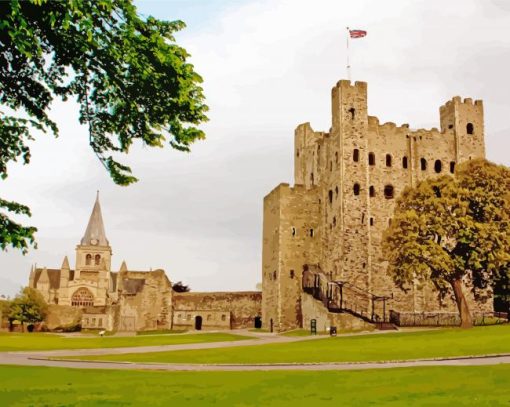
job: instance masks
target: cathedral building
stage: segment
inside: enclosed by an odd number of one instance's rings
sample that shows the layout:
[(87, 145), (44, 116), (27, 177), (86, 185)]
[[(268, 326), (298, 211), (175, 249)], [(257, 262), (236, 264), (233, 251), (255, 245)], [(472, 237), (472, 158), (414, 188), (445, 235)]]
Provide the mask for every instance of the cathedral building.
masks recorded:
[[(406, 186), (413, 187), (426, 178), (455, 173), (456, 164), (472, 159), (485, 157), (483, 108), (482, 101), (455, 97), (439, 108), (440, 129), (412, 129), (408, 124), (380, 123), (377, 117), (368, 115), (367, 83), (341, 80), (331, 89), (332, 122), (329, 131), (314, 131), (308, 122), (297, 126), (294, 139), (294, 186), (280, 184), (264, 198), (263, 247), (262, 273), (263, 291), (262, 320), (268, 329), (285, 330), (301, 326), (308, 327), (312, 319), (322, 326), (343, 325), (363, 321), (370, 323), (391, 320), (402, 325), (450, 324), (458, 317), (455, 302), (449, 298), (440, 299), (432, 284), (415, 284), (407, 293), (398, 289), (386, 272), (387, 262), (383, 257), (381, 247), (383, 232), (391, 222), (396, 199)], [(482, 301), (466, 292), (472, 312), (492, 311), (491, 293), (487, 290)]]
[(85, 232), (76, 249), (76, 260), (74, 269), (70, 268), (69, 259), (65, 257), (59, 269), (41, 268), (32, 268), (29, 279), (29, 286), (38, 290), (50, 306), (46, 322), (49, 329), (68, 329), (75, 326), (92, 329), (104, 329), (110, 331), (139, 331), (161, 329), (198, 330), (219, 330), (257, 327), (261, 322), (261, 291), (223, 292), (191, 292), (179, 293), (173, 292), (171, 283), (163, 270), (139, 271), (129, 270), (124, 260), (118, 271), (111, 271), (112, 249), (106, 235), (98, 195)]
[(122, 262), (120, 270), (114, 273), (111, 268), (112, 249), (106, 236), (98, 193), (85, 233), (76, 248), (76, 260), (74, 269), (70, 268), (69, 259), (65, 257), (59, 269), (41, 268), (32, 268), (29, 279), (29, 286), (38, 290), (43, 296), (48, 304), (52, 304), (50, 310), (58, 320), (58, 314), (65, 315), (70, 306), (81, 311), (81, 327), (127, 331), (171, 328), (171, 316), (172, 294), (171, 284), (163, 270), (145, 271), (136, 271), (128, 270), (126, 263)]

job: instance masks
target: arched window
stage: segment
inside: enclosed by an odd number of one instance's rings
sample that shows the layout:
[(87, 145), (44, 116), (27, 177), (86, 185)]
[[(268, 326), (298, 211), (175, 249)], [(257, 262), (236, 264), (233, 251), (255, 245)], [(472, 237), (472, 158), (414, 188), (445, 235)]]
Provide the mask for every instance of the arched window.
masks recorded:
[(436, 173), (440, 173), (442, 170), (442, 162), (440, 160), (436, 160), (434, 165), (434, 169)]
[(290, 270), (290, 277), (292, 280), (295, 276), (295, 274), (294, 270)]
[(360, 185), (357, 183), (355, 183), (353, 187), (353, 192), (355, 196), (356, 194), (356, 196), (360, 194)]
[(384, 188), (384, 195), (386, 199), (392, 199), (394, 196), (394, 189), (392, 185), (386, 185)]
[(74, 292), (71, 299), (71, 304), (72, 306), (81, 307), (93, 306), (94, 304), (94, 298), (92, 294), (88, 289), (84, 288), (81, 288)]
[(87, 254), (86, 257), (86, 265), (91, 265), (92, 258), (91, 254)]
[(466, 127), (466, 131), (468, 135), (473, 135), (474, 133), (474, 127), (472, 123), (467, 123)]
[(392, 165), (392, 158), (390, 154), (387, 154), (386, 157), (386, 167), (391, 167)]
[(331, 190), (329, 190), (328, 195), (329, 199), (329, 203), (331, 204), (333, 200), (333, 191)]
[(101, 257), (99, 254), (96, 254), (95, 257), (95, 265), (100, 265)]
[(351, 114), (351, 120), (354, 120), (355, 116), (355, 110), (353, 107), (349, 109), (349, 113)]
[(375, 197), (375, 188), (374, 186), (370, 186), (369, 189), (369, 196), (371, 197)]
[(353, 160), (354, 162), (358, 162), (359, 160), (359, 149), (354, 149), (353, 154)]
[(310, 236), (310, 237), (314, 237), (314, 229), (313, 228), (309, 230)]
[(369, 165), (371, 165), (371, 166), (375, 165), (375, 154), (372, 152), (370, 152), (368, 157)]
[(421, 158), (420, 162), (421, 166), (421, 170), (425, 171), (427, 168), (427, 162), (425, 158)]
[(450, 173), (454, 174), (455, 168), (455, 163), (456, 162), (452, 161), (450, 163)]
[(408, 167), (408, 160), (407, 156), (404, 156), (402, 159), (402, 167), (405, 169), (409, 168)]

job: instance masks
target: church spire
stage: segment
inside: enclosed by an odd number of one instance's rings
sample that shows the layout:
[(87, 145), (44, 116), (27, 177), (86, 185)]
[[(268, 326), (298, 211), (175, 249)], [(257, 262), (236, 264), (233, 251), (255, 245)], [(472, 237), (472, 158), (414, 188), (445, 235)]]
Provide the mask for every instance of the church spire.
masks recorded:
[(81, 240), (81, 245), (90, 245), (109, 246), (109, 243), (106, 237), (104, 227), (101, 210), (99, 199), (99, 191), (97, 191), (97, 195), (96, 199), (88, 224), (87, 228), (83, 237)]

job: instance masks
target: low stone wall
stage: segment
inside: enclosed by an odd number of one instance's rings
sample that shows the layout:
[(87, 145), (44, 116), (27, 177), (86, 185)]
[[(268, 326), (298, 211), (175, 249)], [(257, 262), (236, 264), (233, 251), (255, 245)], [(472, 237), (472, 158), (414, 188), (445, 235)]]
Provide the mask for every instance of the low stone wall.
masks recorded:
[(56, 305), (52, 304), (48, 306), (48, 312), (46, 317), (44, 323), (47, 329), (52, 330), (61, 330), (65, 331), (69, 330), (73, 330), (77, 327), (81, 326), (82, 314), (81, 309), (75, 307), (62, 305)]
[[(398, 312), (391, 310), (390, 313), (390, 322), (394, 323), (395, 325), (404, 327), (407, 326), (459, 326), (461, 322), (459, 314), (455, 312), (423, 312), (419, 313), (407, 312)], [(505, 322), (505, 318), (493, 312), (472, 312), (473, 323), (476, 325), (488, 325)]]
[(248, 292), (205, 292), (173, 293), (173, 327), (176, 328), (184, 327), (193, 329), (195, 326), (195, 317), (202, 317), (202, 329), (229, 329), (250, 328), (254, 327), (256, 317), (261, 317), (262, 292), (250, 291)]

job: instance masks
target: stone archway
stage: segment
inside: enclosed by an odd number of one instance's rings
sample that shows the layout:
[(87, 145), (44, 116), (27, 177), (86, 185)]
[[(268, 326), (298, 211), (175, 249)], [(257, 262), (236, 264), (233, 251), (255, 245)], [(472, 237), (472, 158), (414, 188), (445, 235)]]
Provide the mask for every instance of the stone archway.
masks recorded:
[(202, 328), (202, 316), (199, 315), (195, 317), (195, 330), (201, 330)]

